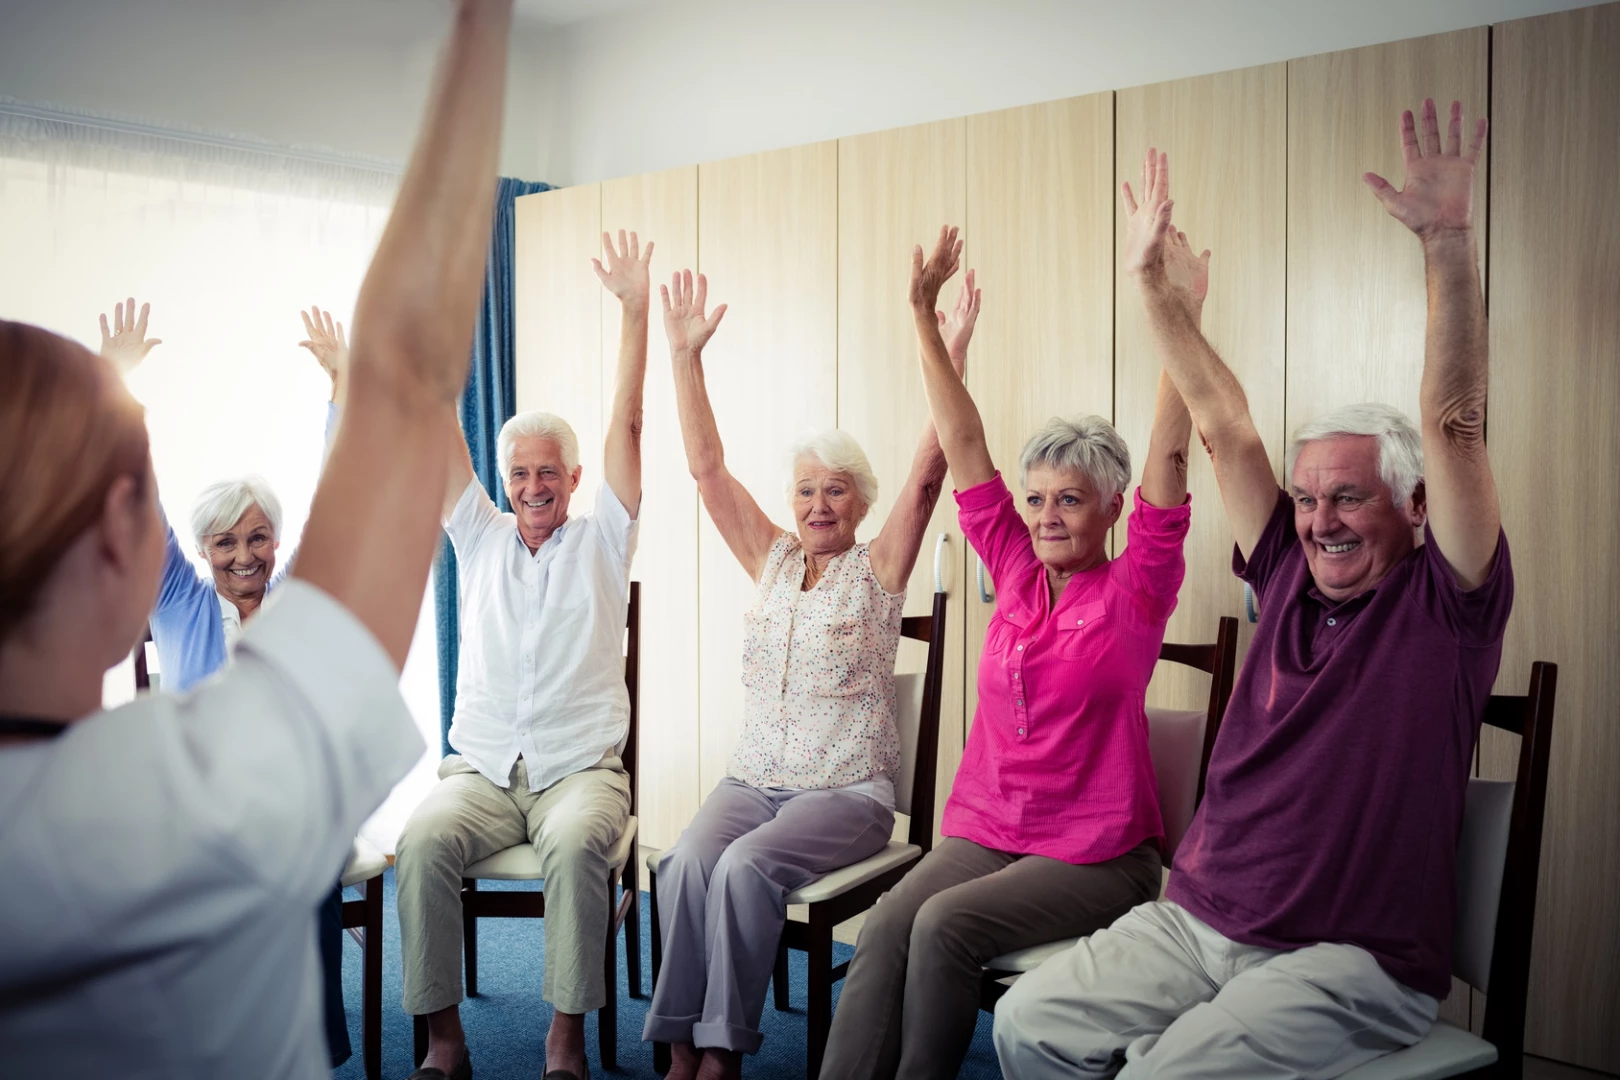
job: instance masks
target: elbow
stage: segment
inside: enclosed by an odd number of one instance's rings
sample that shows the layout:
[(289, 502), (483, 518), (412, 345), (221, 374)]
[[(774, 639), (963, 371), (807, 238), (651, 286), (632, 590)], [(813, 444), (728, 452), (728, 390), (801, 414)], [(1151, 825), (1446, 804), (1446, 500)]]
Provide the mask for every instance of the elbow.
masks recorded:
[(1456, 453), (1468, 458), (1484, 455), (1486, 449), (1485, 434), (1486, 411), (1483, 395), (1473, 399), (1450, 402), (1434, 407), (1424, 404), (1424, 437), (1439, 441)]

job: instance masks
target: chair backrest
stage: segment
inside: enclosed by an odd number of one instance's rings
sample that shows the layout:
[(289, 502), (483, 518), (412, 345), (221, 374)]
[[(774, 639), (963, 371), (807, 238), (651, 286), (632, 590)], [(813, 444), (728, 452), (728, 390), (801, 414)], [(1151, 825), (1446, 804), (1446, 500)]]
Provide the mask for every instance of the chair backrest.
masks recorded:
[(1497, 1047), (1499, 1060), (1517, 1062), (1522, 1055), (1526, 1006), (1557, 677), (1556, 664), (1534, 662), (1526, 695), (1493, 695), (1488, 702), (1483, 723), (1521, 735), (1515, 781), (1470, 779), (1457, 859), (1457, 907), (1453, 946), (1453, 971), (1457, 976), (1487, 994), (1483, 1037)]
[(933, 839), (939, 720), (944, 662), (947, 596), (944, 592), (935, 592), (931, 615), (903, 618), (901, 635), (928, 643), (926, 669), (921, 673), (896, 675), (897, 721), (902, 761), (898, 776), (894, 778), (896, 810), (910, 817), (908, 841), (930, 851)]
[(143, 630), (142, 638), (135, 645), (132, 657), (133, 661), (135, 686), (137, 691), (150, 690), (150, 679), (148, 668), (146, 644), (153, 640), (149, 623)]
[(1204, 645), (1166, 643), (1161, 646), (1160, 659), (1187, 665), (1211, 674), (1211, 687), (1206, 707), (1201, 710), (1175, 710), (1148, 706), (1150, 748), (1166, 837), (1164, 860), (1168, 866), (1201, 801), (1209, 758), (1231, 694), (1235, 668), (1238, 624), (1233, 616), (1220, 618), (1216, 642)]
[(632, 580), (629, 584), (629, 596), (626, 629), (625, 678), (629, 700), (629, 722), (624, 751), (621, 761), (631, 781), (631, 815), (637, 814), (639, 791), (639, 748), (638, 744), (639, 720), (639, 603), (641, 582)]

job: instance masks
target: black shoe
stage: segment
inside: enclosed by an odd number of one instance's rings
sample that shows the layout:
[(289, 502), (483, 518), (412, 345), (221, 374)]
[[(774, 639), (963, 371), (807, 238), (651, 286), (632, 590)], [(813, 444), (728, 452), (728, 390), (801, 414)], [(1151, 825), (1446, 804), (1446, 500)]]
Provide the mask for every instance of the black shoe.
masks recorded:
[(456, 1068), (447, 1074), (442, 1070), (435, 1067), (422, 1067), (413, 1072), (407, 1080), (472, 1080), (472, 1069), (470, 1061), (470, 1053), (465, 1053), (461, 1061)]

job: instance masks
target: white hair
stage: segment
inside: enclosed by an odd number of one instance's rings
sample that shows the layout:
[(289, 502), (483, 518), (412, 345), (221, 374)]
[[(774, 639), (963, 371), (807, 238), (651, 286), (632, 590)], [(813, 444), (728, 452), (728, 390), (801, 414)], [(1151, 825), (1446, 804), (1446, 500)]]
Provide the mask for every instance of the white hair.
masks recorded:
[(555, 441), (559, 445), (564, 470), (571, 474), (579, 462), (577, 437), (569, 424), (559, 416), (543, 411), (530, 411), (515, 415), (502, 426), (497, 439), (497, 453), (502, 482), (507, 478), (515, 440), (521, 437), (537, 437)]
[(199, 550), (205, 550), (210, 537), (230, 530), (251, 507), (257, 505), (269, 521), (272, 534), (278, 537), (282, 521), (282, 510), (280, 502), (266, 481), (260, 476), (252, 475), (243, 478), (215, 483), (204, 489), (195, 500), (192, 511), (192, 529)]
[(1098, 415), (1085, 415), (1072, 420), (1054, 417), (1024, 445), (1020, 458), (1020, 484), (1027, 484), (1027, 474), (1032, 467), (1043, 466), (1061, 470), (1078, 470), (1090, 478), (1099, 495), (1105, 500), (1126, 490), (1131, 476), (1130, 453), (1126, 444), (1111, 423)]
[(877, 478), (864, 451), (854, 438), (840, 429), (806, 431), (788, 447), (786, 489), (791, 500), (798, 479), (797, 470), (800, 460), (807, 457), (815, 458), (829, 470), (848, 474), (853, 478), (858, 496), (869, 510), (877, 501), (879, 488)]
[(1405, 506), (1422, 480), (1423, 462), (1421, 437), (1417, 428), (1405, 414), (1391, 406), (1378, 403), (1365, 403), (1346, 406), (1303, 425), (1296, 430), (1288, 452), (1288, 475), (1291, 479), (1298, 453), (1308, 443), (1346, 436), (1376, 437), (1378, 444), (1380, 477), (1391, 490), (1393, 504), (1398, 508)]

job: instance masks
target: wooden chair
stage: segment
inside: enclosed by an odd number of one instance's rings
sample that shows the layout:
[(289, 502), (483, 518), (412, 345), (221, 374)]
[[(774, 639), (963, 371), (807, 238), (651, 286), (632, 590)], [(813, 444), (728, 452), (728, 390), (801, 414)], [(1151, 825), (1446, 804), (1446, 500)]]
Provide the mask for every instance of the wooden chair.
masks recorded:
[(381, 1023), (383, 904), (383, 876), (387, 863), (383, 855), (363, 839), (356, 838), (340, 880), (343, 888), (357, 887), (362, 892), (359, 899), (344, 899), (341, 905), (341, 924), (362, 948), (362, 1059), (367, 1080), (381, 1080)]
[(1515, 781), (1470, 779), (1457, 861), (1457, 910), (1454, 930), (1452, 970), (1455, 976), (1487, 996), (1481, 1038), (1441, 1020), (1414, 1046), (1375, 1060), (1344, 1075), (1343, 1080), (1425, 1080), (1461, 1076), (1485, 1080), (1518, 1080), (1523, 1074), (1524, 1029), (1557, 674), (1555, 663), (1534, 662), (1526, 696), (1492, 695), (1483, 722), (1521, 736)]
[[(1161, 646), (1160, 660), (1184, 664), (1212, 675), (1206, 709), (1174, 710), (1148, 706), (1149, 739), (1166, 837), (1165, 864), (1168, 868), (1202, 798), (1209, 759), (1232, 692), (1237, 649), (1238, 623), (1234, 617), (1221, 617), (1214, 643), (1199, 645), (1166, 643)], [(1048, 958), (1071, 947), (1079, 939), (1069, 938), (1007, 953), (986, 965), (981, 984), (981, 1009), (990, 1010), (1008, 988), (1009, 980), (1038, 966)]]
[[(610, 858), (608, 930), (603, 959), (608, 998), (598, 1014), (599, 1055), (603, 1070), (616, 1069), (617, 1031), (617, 935), (622, 926), (626, 940), (626, 958), (631, 996), (641, 998), (638, 864), (634, 857), (637, 835), (639, 679), (639, 581), (630, 582), (624, 673), (630, 701), (630, 720), (622, 761), (631, 781), (631, 816)], [(480, 891), (478, 880), (542, 881), (538, 857), (532, 844), (526, 843), (503, 850), (468, 867), (464, 873), (462, 894), (466, 996), (477, 996), (477, 921), (482, 918), (545, 918), (544, 888), (519, 891)], [(426, 1055), (428, 1036), (425, 1015), (415, 1017), (415, 1061), (419, 1064)], [(621, 889), (615, 901), (614, 887)]]
[[(787, 905), (809, 905), (807, 922), (787, 921), (779, 944), (774, 979), (774, 999), (777, 1010), (788, 1010), (787, 949), (798, 949), (809, 954), (807, 1077), (819, 1074), (831, 1023), (833, 984), (845, 975), (849, 964), (832, 965), (833, 927), (870, 908), (932, 849), (934, 825), (934, 804), (941, 688), (945, 658), (946, 593), (936, 591), (931, 615), (904, 618), (901, 635), (929, 644), (925, 672), (896, 676), (902, 764), (895, 783), (896, 811), (909, 815), (908, 842), (890, 841), (886, 848), (869, 858), (826, 875), (787, 896)], [(659, 855), (647, 858), (652, 908), (652, 956), (654, 984), (661, 964), (662, 948), (656, 893), (656, 865)], [(669, 1068), (669, 1045), (654, 1043), (654, 1066), (661, 1073)]]

